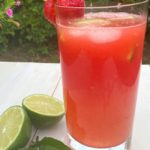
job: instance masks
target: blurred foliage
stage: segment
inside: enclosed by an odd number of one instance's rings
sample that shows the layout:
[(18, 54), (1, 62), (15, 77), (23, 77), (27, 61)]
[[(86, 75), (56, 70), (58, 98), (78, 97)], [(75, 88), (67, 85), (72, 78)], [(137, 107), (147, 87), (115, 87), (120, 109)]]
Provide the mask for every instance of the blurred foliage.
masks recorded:
[(26, 45), (27, 48), (28, 46), (28, 52), (35, 53), (35, 52), (39, 52), (43, 54), (47, 54), (51, 43), (49, 43), (51, 38), (52, 37), (56, 35), (56, 33), (55, 28), (46, 21), (44, 17), (43, 10), (43, 0), (25, 0), (20, 2), (22, 2), (22, 3), (20, 7), (14, 9), (15, 15), (14, 14), (14, 19), (18, 21), (20, 23), (20, 27), (18, 29), (16, 26), (8, 24), (4, 26), (2, 30), (0, 30), (0, 50), (2, 50), (4, 51), (8, 49), (9, 45), (9, 43), (15, 43), (17, 46)]
[(0, 28), (1, 28), (6, 24), (10, 23), (14, 23), (15, 25), (19, 26), (19, 23), (15, 21), (11, 18), (13, 16), (13, 12), (12, 8), (15, 6), (15, 2), (17, 1), (13, 0), (7, 0), (3, 1), (5, 0), (0, 0)]
[[(55, 44), (55, 49), (56, 47), (56, 42), (54, 42), (56, 36), (56, 32), (54, 27), (47, 22), (44, 17), (43, 10), (43, 0), (24, 0), (20, 1), (22, 2), (21, 6), (14, 9), (14, 19), (18, 21), (20, 23), (20, 27), (16, 27), (15, 25), (6, 24), (3, 28), (4, 29), (0, 29), (0, 51), (5, 51), (9, 48), (10, 50), (11, 44), (19, 47), (20, 46), (24, 46), (27, 50), (29, 52), (34, 54), (35, 53), (48, 54), (49, 50), (54, 49), (53, 44)], [(111, 0), (86, 0), (90, 2), (105, 1), (107, 2)], [(150, 30), (150, 5), (149, 7), (149, 22), (148, 26)], [(128, 2), (129, 1), (136, 1), (134, 0), (118, 0), (118, 2), (124, 1)], [(53, 41), (51, 40), (54, 39)]]

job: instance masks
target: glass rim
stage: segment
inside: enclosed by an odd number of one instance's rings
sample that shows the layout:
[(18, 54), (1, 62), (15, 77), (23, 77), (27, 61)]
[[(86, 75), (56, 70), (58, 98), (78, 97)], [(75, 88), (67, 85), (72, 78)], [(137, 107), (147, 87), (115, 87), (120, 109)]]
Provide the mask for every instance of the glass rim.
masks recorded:
[(126, 7), (137, 6), (143, 4), (145, 4), (149, 2), (149, 0), (143, 0), (139, 2), (128, 3), (128, 4), (117, 3), (117, 5), (113, 5), (99, 6), (86, 6), (80, 7), (76, 6), (78, 7), (74, 6), (64, 6), (58, 5), (56, 2), (55, 7), (58, 8), (63, 8), (78, 9), (84, 8), (87, 9), (102, 9), (117, 8), (122, 8)]

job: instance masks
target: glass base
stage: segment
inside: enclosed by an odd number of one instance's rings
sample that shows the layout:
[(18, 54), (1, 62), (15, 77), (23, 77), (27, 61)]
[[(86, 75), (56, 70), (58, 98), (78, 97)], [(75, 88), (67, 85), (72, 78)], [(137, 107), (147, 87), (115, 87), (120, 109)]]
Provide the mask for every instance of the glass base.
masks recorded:
[(65, 141), (67, 145), (72, 149), (70, 150), (129, 150), (130, 148), (130, 146), (131, 138), (130, 138), (121, 144), (113, 147), (105, 148), (97, 148), (89, 147), (80, 143), (77, 141), (72, 137), (68, 134), (66, 137)]

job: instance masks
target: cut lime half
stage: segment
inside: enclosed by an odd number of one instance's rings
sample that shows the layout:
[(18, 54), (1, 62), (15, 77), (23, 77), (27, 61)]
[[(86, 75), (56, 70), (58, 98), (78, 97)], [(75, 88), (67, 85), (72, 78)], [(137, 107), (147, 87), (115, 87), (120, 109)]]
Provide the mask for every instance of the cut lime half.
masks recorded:
[(0, 150), (16, 150), (21, 147), (25, 145), (28, 141), (30, 138), (32, 131), (32, 126), (30, 121), (26, 113), (22, 107), (20, 106), (15, 106), (8, 108), (0, 117)]
[(47, 95), (41, 94), (36, 94), (29, 96), (24, 99), (22, 104), (25, 109), (27, 112), (31, 120), (35, 126), (40, 127), (48, 127), (54, 124), (60, 120), (63, 117), (64, 113), (64, 107), (63, 102), (62, 102), (55, 98)]

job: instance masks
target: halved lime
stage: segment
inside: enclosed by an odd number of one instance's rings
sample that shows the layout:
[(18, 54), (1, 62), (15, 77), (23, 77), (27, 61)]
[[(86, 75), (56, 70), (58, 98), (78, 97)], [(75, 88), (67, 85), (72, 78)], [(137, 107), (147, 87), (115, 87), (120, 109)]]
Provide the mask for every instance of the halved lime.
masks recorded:
[(26, 113), (22, 107), (20, 106), (15, 106), (8, 108), (0, 117), (0, 150), (16, 150), (21, 147), (25, 145), (28, 141), (30, 138), (32, 131), (32, 126), (30, 121)]
[(40, 128), (43, 127), (48, 127), (55, 124), (56, 123), (63, 117), (64, 113), (64, 107), (63, 102), (62, 102), (55, 98), (47, 95), (41, 94), (35, 94), (30, 96), (29, 96), (24, 99), (22, 104), (25, 109), (27, 112), (31, 120), (34, 125)]

